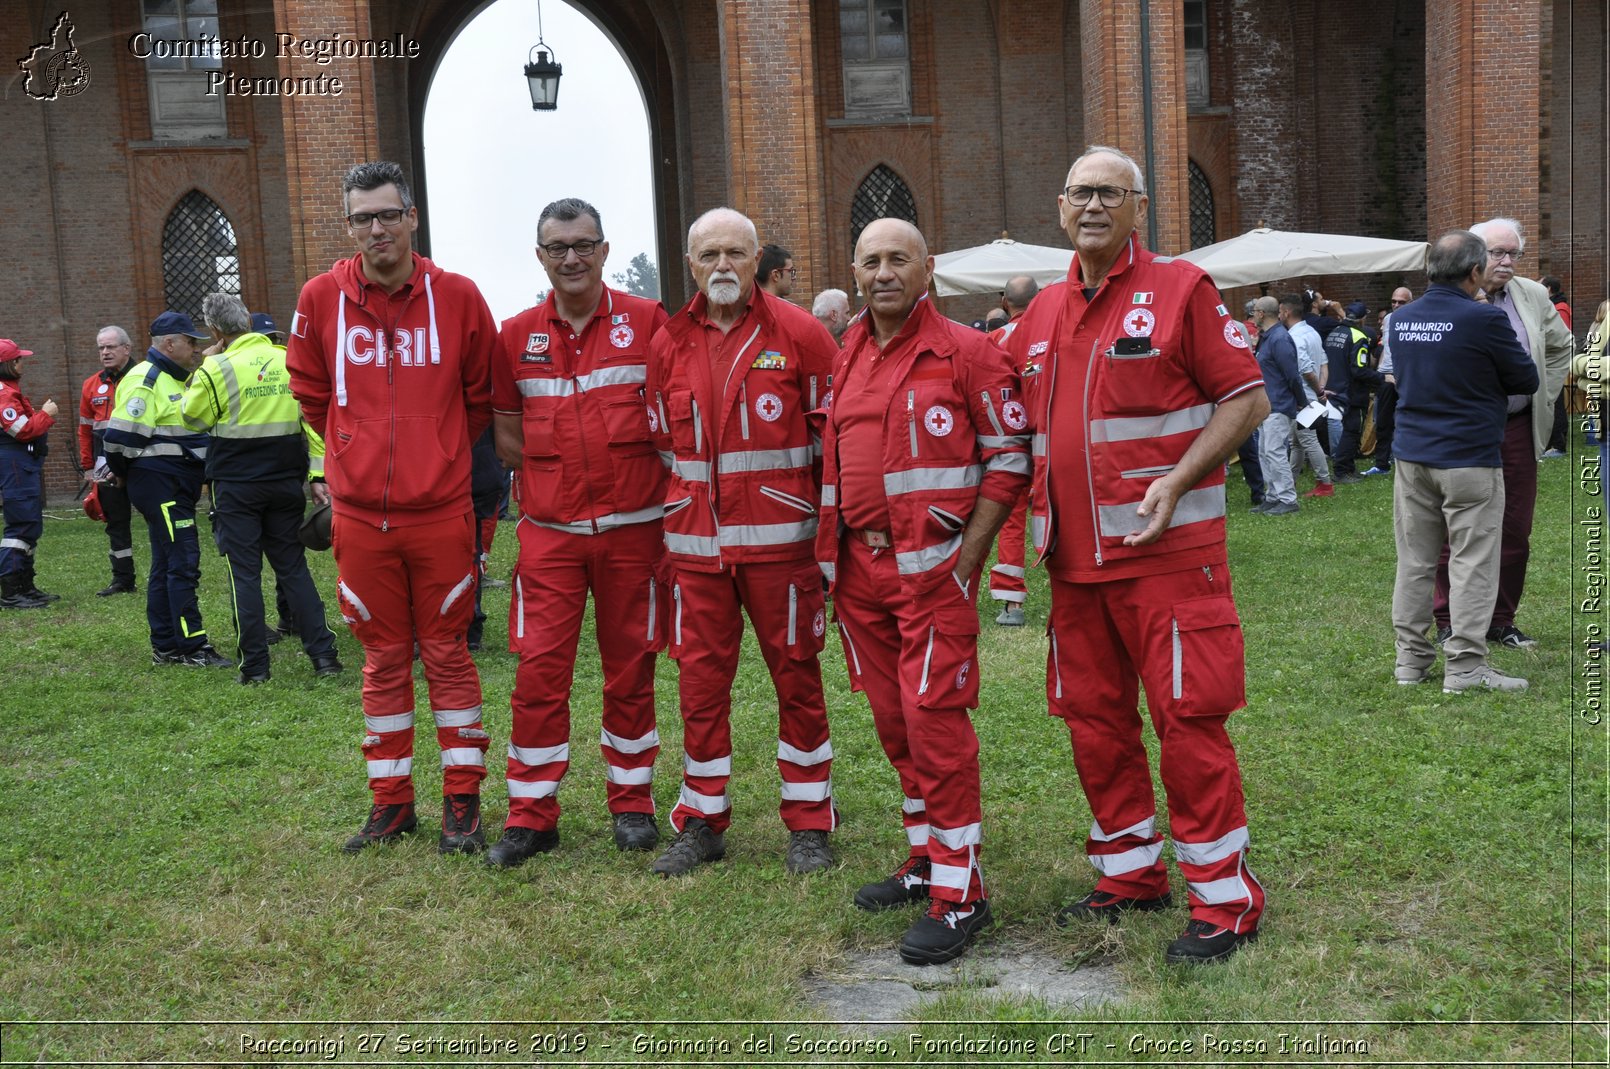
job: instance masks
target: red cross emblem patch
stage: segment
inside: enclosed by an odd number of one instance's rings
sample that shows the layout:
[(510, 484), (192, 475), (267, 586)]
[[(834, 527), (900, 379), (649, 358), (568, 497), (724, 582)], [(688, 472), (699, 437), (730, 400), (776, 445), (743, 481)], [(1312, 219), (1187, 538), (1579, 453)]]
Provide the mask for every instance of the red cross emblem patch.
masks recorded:
[(657, 413), (653, 405), (646, 405), (648, 428), (653, 435), (659, 433), (659, 422)]
[(1021, 431), (1026, 427), (1027, 423), (1026, 411), (1022, 403), (1015, 400), (1009, 400), (1002, 405), (1002, 419), (1006, 426), (1015, 431)]
[(925, 426), (930, 433), (936, 437), (945, 437), (954, 429), (955, 421), (950, 411), (942, 406), (936, 405), (929, 408), (925, 413), (924, 422)]
[(757, 414), (760, 418), (768, 422), (774, 422), (782, 416), (784, 409), (782, 400), (775, 394), (768, 392), (762, 394), (757, 399), (754, 406)]
[(624, 349), (631, 345), (635, 335), (631, 327), (625, 324), (621, 324), (612, 328), (609, 334), (609, 340), (614, 347)]
[(1155, 327), (1155, 316), (1148, 308), (1135, 308), (1125, 315), (1123, 323), (1123, 329), (1128, 336), (1136, 338), (1147, 337), (1151, 335)]

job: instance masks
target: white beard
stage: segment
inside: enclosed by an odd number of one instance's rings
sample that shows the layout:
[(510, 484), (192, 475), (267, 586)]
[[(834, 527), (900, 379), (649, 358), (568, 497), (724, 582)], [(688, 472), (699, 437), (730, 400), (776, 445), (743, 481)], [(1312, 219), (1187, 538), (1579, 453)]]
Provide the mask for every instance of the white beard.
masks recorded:
[(710, 281), (708, 296), (709, 301), (717, 305), (726, 306), (734, 304), (738, 301), (741, 295), (741, 286), (737, 281), (733, 280)]

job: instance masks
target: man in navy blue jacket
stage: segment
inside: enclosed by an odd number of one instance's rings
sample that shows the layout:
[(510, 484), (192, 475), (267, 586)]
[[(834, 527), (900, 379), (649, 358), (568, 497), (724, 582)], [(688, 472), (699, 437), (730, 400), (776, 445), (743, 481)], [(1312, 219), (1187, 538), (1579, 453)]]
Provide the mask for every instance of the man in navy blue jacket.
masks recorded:
[(1299, 511), (1290, 456), (1294, 418), (1305, 403), (1295, 344), (1278, 318), (1280, 303), (1268, 295), (1257, 298), (1254, 304), (1254, 314), (1260, 330), (1257, 358), (1270, 404), (1270, 412), (1261, 427), (1259, 460), (1265, 483), (1263, 504), (1251, 510), (1269, 515), (1289, 515)]
[(1466, 230), (1440, 236), (1429, 251), (1427, 272), (1431, 285), (1422, 298), (1400, 309), (1390, 318), (1391, 345), (1398, 387), (1394, 523), (1398, 560), (1393, 602), (1397, 683), (1407, 686), (1426, 681), (1437, 651), (1426, 635), (1432, 623), (1432, 594), (1439, 552), (1444, 538), (1450, 546), (1450, 636), (1445, 643), (1444, 693), (1458, 693), (1470, 689), (1525, 690), (1527, 681), (1498, 672), (1487, 663), (1487, 631), (1496, 598), (1504, 489), (1500, 450), (1505, 431), (1507, 395), (1530, 393), (1538, 388), (1538, 371), (1501, 310), (1473, 300), (1486, 268), (1486, 242)]

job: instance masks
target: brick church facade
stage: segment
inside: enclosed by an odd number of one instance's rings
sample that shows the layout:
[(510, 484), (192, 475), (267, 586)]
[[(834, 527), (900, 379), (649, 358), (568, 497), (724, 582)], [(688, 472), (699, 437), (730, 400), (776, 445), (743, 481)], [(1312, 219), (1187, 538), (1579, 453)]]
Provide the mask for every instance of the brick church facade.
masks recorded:
[[(1358, 0), (1348, 5), (1282, 0), (573, 0), (617, 42), (649, 104), (664, 297), (674, 308), (692, 286), (677, 258), (688, 222), (706, 208), (726, 203), (754, 217), (763, 237), (793, 250), (801, 296), (831, 285), (852, 289), (847, 266), (860, 224), (885, 213), (914, 218), (937, 251), (983, 243), (1006, 232), (1019, 241), (1064, 246), (1053, 202), (1069, 163), (1088, 142), (1121, 145), (1145, 163), (1159, 250), (1178, 252), (1258, 226), (1418, 239), (1500, 213), (1519, 219), (1529, 240), (1523, 273), (1560, 275), (1583, 328), (1606, 291), (1606, 16), (1603, 0)], [(430, 246), (420, 127), (431, 73), (456, 31), (485, 5), (472, 0), (80, 0), (69, 7), (23, 0), (0, 28), (4, 54), (26, 64), (8, 79), (0, 116), (8, 177), (0, 235), (10, 263), (1, 333), (37, 351), (27, 368), (27, 393), (75, 406), (77, 384), (95, 368), (94, 332), (107, 322), (126, 325), (139, 353), (154, 314), (215, 288), (237, 288), (249, 306), (288, 319), (301, 283), (350, 251), (338, 198), (340, 173), (357, 159), (396, 158), (414, 175)], [(296, 41), (418, 42), (407, 58), (279, 55), (280, 33)], [(238, 45), (230, 57), (154, 55), (149, 39), (193, 37), (199, 31)], [(206, 94), (207, 76), (222, 72), (315, 90), (279, 95)], [(48, 465), (47, 485), (58, 499), (77, 490), (69, 415)], [(1330, 291), (1380, 304), (1395, 278), (1337, 279)], [(72, 22), (71, 55), (43, 49), (65, 12)], [(341, 94), (318, 93), (319, 76), (341, 79)], [(950, 306), (958, 317), (981, 313), (984, 300)]]

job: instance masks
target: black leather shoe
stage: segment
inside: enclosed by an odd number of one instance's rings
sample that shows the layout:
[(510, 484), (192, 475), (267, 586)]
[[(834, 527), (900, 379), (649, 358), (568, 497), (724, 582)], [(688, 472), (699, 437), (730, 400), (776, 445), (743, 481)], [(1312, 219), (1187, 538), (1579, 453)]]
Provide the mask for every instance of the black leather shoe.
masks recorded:
[(235, 661), (222, 655), (215, 649), (209, 645), (205, 645), (195, 651), (181, 656), (180, 663), (191, 666), (224, 668), (235, 667)]
[(672, 843), (651, 866), (651, 871), (665, 877), (686, 875), (702, 864), (719, 860), (724, 857), (724, 835), (713, 831), (703, 819), (690, 817)]
[(927, 900), (929, 896), (931, 862), (927, 856), (911, 856), (891, 875), (882, 880), (863, 885), (854, 896), (855, 907), (875, 913)]
[(1167, 893), (1155, 898), (1128, 898), (1097, 890), (1093, 890), (1082, 899), (1061, 908), (1054, 916), (1054, 923), (1059, 927), (1066, 927), (1071, 924), (1099, 921), (1115, 925), (1126, 912), (1152, 912), (1168, 909), (1172, 904), (1171, 894)]
[(478, 794), (444, 795), (443, 804), (442, 829), (438, 847), (440, 854), (463, 853), (477, 853), (485, 848), (485, 839), (480, 818), (480, 799)]
[(327, 678), (342, 674), (344, 670), (343, 666), (334, 654), (324, 657), (317, 657), (312, 659), (313, 674), (318, 678)]
[(132, 581), (114, 580), (110, 585), (96, 592), (96, 596), (103, 598), (128, 593), (136, 593), (136, 586)]
[(636, 812), (614, 814), (613, 821), (614, 842), (620, 851), (648, 851), (658, 844), (659, 838), (657, 823), (653, 814)]
[(1182, 935), (1168, 946), (1165, 955), (1166, 962), (1172, 964), (1199, 964), (1220, 961), (1229, 957), (1244, 944), (1254, 941), (1258, 934), (1256, 929), (1239, 933), (1199, 920), (1191, 920)]
[(933, 898), (928, 910), (912, 924), (900, 941), (899, 952), (903, 961), (913, 965), (941, 964), (960, 956), (974, 937), (992, 921), (989, 902), (985, 898), (962, 904)]
[(374, 804), (363, 828), (344, 843), (343, 850), (348, 853), (357, 853), (373, 845), (394, 842), (404, 834), (413, 832), (418, 826), (414, 806), (412, 802), (399, 804)]
[(261, 673), (256, 673), (250, 674), (242, 672), (237, 675), (237, 683), (244, 685), (255, 685), (269, 682), (270, 678), (270, 673), (266, 671)]
[(486, 853), (486, 863), (492, 867), (505, 868), (518, 867), (535, 854), (549, 852), (557, 847), (560, 838), (556, 829), (536, 829), (514, 826), (506, 826), (502, 836)]

